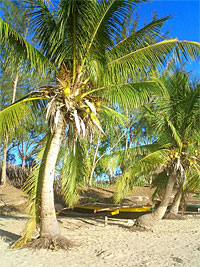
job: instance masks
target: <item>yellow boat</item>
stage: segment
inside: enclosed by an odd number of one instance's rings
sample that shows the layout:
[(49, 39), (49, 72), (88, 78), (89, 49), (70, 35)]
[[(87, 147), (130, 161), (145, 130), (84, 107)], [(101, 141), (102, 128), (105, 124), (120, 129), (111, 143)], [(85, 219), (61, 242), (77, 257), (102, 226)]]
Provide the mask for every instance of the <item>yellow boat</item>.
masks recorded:
[(148, 213), (152, 212), (153, 209), (151, 205), (149, 204), (148, 204), (144, 206), (126, 207), (128, 206), (114, 206), (110, 207), (105, 205), (106, 206), (100, 205), (83, 205), (77, 206), (72, 210), (70, 210), (76, 213), (76, 214), (79, 213), (80, 215), (83, 214), (86, 216), (87, 213), (91, 218), (93, 214), (96, 218), (96, 216), (115, 216), (116, 218), (120, 218), (129, 219), (137, 218), (142, 215)]

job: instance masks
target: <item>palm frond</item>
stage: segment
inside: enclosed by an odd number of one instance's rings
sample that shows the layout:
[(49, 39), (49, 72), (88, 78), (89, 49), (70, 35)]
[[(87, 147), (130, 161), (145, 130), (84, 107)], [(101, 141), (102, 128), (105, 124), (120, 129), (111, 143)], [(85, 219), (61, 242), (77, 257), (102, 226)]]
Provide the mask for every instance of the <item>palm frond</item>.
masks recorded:
[[(128, 77), (129, 75), (133, 73), (137, 73), (143, 69), (147, 69), (147, 67), (152, 66), (162, 65), (166, 62), (167, 58), (166, 57), (173, 49), (179, 40), (175, 39), (169, 39), (155, 44), (151, 44), (142, 48), (138, 49), (120, 57), (117, 57), (109, 62), (109, 67), (111, 72), (112, 72), (112, 68), (117, 69), (124, 77)], [(127, 70), (130, 69), (128, 74)]]
[(155, 171), (162, 166), (166, 166), (169, 160), (169, 155), (168, 157), (169, 150), (167, 149), (161, 149), (163, 150), (158, 150), (144, 157), (140, 160), (135, 163), (135, 165), (130, 167), (124, 174), (119, 177), (116, 183), (115, 190), (114, 198), (115, 202), (119, 202), (123, 197), (125, 197), (128, 192), (132, 189), (133, 185), (133, 180), (140, 176), (145, 174), (148, 176), (153, 170)]
[(169, 161), (169, 155), (168, 157), (169, 151), (169, 149), (162, 149), (160, 150), (156, 150), (156, 151), (149, 154), (143, 158), (139, 161), (136, 167), (138, 171), (147, 171), (147, 172), (151, 169), (156, 169), (160, 166), (162, 165), (166, 165)]
[[(123, 26), (125, 16), (126, 16), (130, 8), (139, 3), (147, 1), (145, 0), (139, 0), (131, 1), (127, 0), (123, 1), (113, 0), (109, 1), (103, 0), (102, 1), (96, 2), (94, 8), (90, 10), (90, 18), (89, 29), (88, 33), (89, 37), (84, 46), (84, 54), (85, 56), (83, 60), (82, 67), (89, 54), (92, 54), (97, 57), (101, 60), (102, 59), (98, 57), (101, 55), (101, 57), (105, 58), (105, 52), (108, 48), (112, 46), (113, 40), (119, 33), (119, 28)], [(100, 50), (104, 53), (99, 53)]]
[(71, 72), (74, 82), (75, 78), (75, 72), (77, 72), (77, 66), (82, 60), (83, 54), (84, 56), (83, 48), (85, 45), (88, 38), (89, 31), (94, 9), (96, 5), (93, 1), (84, 0), (80, 1), (68, 0), (70, 1), (61, 0), (59, 4), (58, 14), (55, 28), (52, 31), (51, 37), (49, 41), (50, 49), (49, 53), (53, 59), (59, 67), (64, 63), (72, 61), (72, 67)]
[(115, 125), (126, 126), (124, 125), (128, 122), (128, 118), (124, 115), (119, 112), (104, 105), (101, 105), (102, 111), (100, 113), (101, 120), (105, 122), (110, 123), (111, 127), (115, 124)]
[(185, 136), (188, 136), (191, 130), (196, 129), (197, 132), (198, 130), (198, 124), (197, 120), (199, 112), (200, 104), (200, 88), (198, 84), (188, 95), (188, 99), (186, 104), (185, 105), (186, 110), (182, 127), (182, 131), (184, 131)]
[[(31, 9), (32, 9), (31, 20), (31, 25), (34, 30), (34, 34), (37, 39), (39, 40), (39, 44), (44, 55), (49, 59), (51, 59), (51, 55), (50, 53), (52, 46), (52, 34), (56, 26), (56, 22), (52, 13), (54, 13), (49, 11), (49, 3), (44, 3), (49, 1), (33, 0), (29, 0), (28, 3)], [(51, 8), (52, 10), (52, 5)]]
[(178, 41), (177, 45), (174, 52), (174, 56), (178, 61), (179, 62), (183, 62), (186, 60), (188, 61), (195, 60), (199, 61), (200, 59), (200, 43), (198, 42), (191, 41), (187, 41), (183, 40), (185, 41)]
[(172, 133), (172, 135), (173, 137), (180, 149), (181, 152), (183, 145), (183, 144), (181, 140), (181, 138), (179, 134), (176, 129), (176, 128), (171, 121), (167, 118), (165, 114), (164, 113), (162, 114), (167, 122), (170, 129)]
[(29, 217), (24, 229), (24, 233), (21, 238), (20, 238), (14, 243), (13, 247), (18, 248), (20, 248), (24, 246), (27, 242), (31, 240), (33, 234), (36, 229), (36, 228), (40, 222), (41, 204), (41, 194), (43, 177), (44, 173), (45, 161), (51, 141), (52, 136), (48, 133), (41, 141), (41, 148), (37, 156), (37, 163), (34, 167), (32, 172), (30, 176), (26, 181), (24, 187), (25, 192), (29, 195), (29, 199), (30, 203), (28, 209)]
[(34, 114), (35, 110), (34, 105), (38, 105), (42, 107), (41, 99), (43, 99), (43, 97), (38, 94), (33, 92), (27, 95), (21, 99), (17, 101), (11, 105), (0, 111), (0, 134), (3, 135), (10, 132), (24, 120), (29, 116), (29, 117)]
[(135, 154), (135, 156), (145, 156), (157, 151), (164, 149), (170, 149), (171, 143), (166, 144), (162, 145), (157, 142), (154, 143), (145, 145), (139, 145), (132, 148), (129, 148), (128, 152), (132, 158)]
[(99, 160), (98, 162), (98, 166), (101, 166), (101, 169), (106, 172), (107, 172), (111, 169), (114, 170), (119, 167), (121, 161), (122, 155), (124, 153), (118, 152), (113, 152), (113, 153), (106, 155)]
[(157, 84), (155, 81), (149, 80), (150, 81), (127, 82), (121, 83), (115, 84), (117, 83), (112, 83), (108, 85), (105, 85), (99, 92), (96, 90), (97, 95), (104, 97), (108, 100), (110, 105), (113, 106), (117, 106), (124, 109), (125, 108), (128, 110), (132, 110), (139, 107), (143, 104), (147, 102), (150, 97), (151, 93), (152, 92), (158, 88)]
[(198, 60), (200, 51), (200, 43), (187, 41), (178, 41), (178, 39), (169, 39), (153, 44), (149, 45), (131, 52), (123, 56), (114, 58), (108, 63), (109, 72), (111, 77), (117, 72), (121, 74), (121, 77), (134, 77), (138, 73), (145, 73), (150, 68), (155, 69), (155, 66), (160, 66), (161, 67), (165, 65), (171, 53), (173, 53), (174, 57), (180, 61), (178, 62), (183, 62), (184, 59), (189, 59), (189, 58)]
[[(4, 50), (4, 58), (5, 62), (7, 56), (10, 61), (11, 58), (10, 53), (14, 53), (13, 56), (15, 62), (17, 57), (19, 62), (25, 61), (23, 62), (25, 63), (26, 61), (29, 65), (30, 63), (30, 68), (34, 69), (41, 73), (46, 74), (47, 70), (55, 70), (55, 67), (49, 62), (47, 58), (43, 55), (20, 35), (10, 27), (8, 23), (4, 22), (4, 20), (0, 18), (0, 37), (2, 44), (5, 49)], [(5, 47), (9, 47), (14, 49), (9, 49)]]
[(134, 51), (140, 48), (147, 46), (156, 42), (156, 37), (161, 37), (160, 34), (161, 29), (165, 21), (166, 21), (171, 17), (169, 16), (168, 16), (161, 19), (154, 20), (140, 29), (122, 40), (122, 41), (118, 43), (112, 48), (107, 52), (111, 58), (113, 53), (121, 56), (126, 53), (129, 53), (131, 50)]
[(200, 190), (200, 166), (198, 165), (194, 162), (192, 162), (191, 170), (187, 173), (187, 177), (186, 184), (184, 186), (184, 190), (187, 192), (196, 192)]
[(87, 180), (89, 177), (90, 170), (91, 168), (86, 144), (84, 140), (78, 139), (76, 145), (75, 154), (72, 147), (67, 152), (66, 150), (65, 161), (62, 168), (61, 175), (61, 179), (62, 193), (64, 197), (66, 203), (69, 207), (73, 207), (79, 200), (79, 194), (78, 192)]
[(155, 190), (152, 196), (152, 200), (153, 200), (158, 197), (161, 199), (162, 199), (163, 194), (165, 191), (169, 176), (168, 177), (167, 172), (168, 171), (164, 170), (162, 172), (157, 175), (154, 175), (152, 181), (152, 188), (155, 188)]

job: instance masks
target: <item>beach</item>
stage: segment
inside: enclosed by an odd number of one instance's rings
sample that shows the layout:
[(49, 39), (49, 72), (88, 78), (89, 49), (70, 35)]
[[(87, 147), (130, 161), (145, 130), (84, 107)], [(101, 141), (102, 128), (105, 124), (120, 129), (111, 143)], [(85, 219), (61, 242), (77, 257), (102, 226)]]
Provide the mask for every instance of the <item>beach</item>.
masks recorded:
[(99, 218), (82, 218), (58, 217), (58, 219), (62, 235), (74, 242), (74, 246), (67, 251), (62, 250), (54, 251), (48, 250), (14, 249), (10, 248), (11, 244), (17, 239), (22, 232), (26, 221), (26, 216), (20, 215), (10, 216), (1, 214), (0, 219), (0, 264), (2, 267), (27, 266), (31, 267), (68, 266), (79, 267), (84, 266), (99, 267), (104, 266), (109, 267), (114, 266), (139, 267), (143, 267), (147, 266), (152, 267), (179, 266), (196, 267), (200, 267), (200, 216), (185, 216), (185, 220), (163, 220), (155, 226), (153, 232), (130, 232), (128, 227), (134, 223), (130, 220), (124, 220), (108, 219), (108, 226), (104, 226), (104, 220)]

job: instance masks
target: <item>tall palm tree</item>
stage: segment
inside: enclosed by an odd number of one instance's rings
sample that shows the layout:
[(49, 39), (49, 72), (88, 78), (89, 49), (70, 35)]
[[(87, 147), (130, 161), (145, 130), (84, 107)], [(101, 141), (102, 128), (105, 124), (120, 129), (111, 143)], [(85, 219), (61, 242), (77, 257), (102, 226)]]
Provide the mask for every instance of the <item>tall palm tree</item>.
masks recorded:
[(148, 107), (145, 107), (145, 117), (149, 120), (151, 127), (155, 130), (156, 140), (153, 144), (141, 146), (133, 149), (132, 153), (140, 152), (140, 158), (143, 152), (143, 156), (132, 165), (122, 177), (118, 180), (117, 185), (116, 200), (120, 201), (124, 191), (131, 187), (133, 180), (142, 175), (147, 175), (155, 174), (154, 185), (157, 185), (157, 193), (162, 193), (162, 199), (158, 208), (150, 214), (142, 216), (136, 220), (136, 225), (148, 228), (152, 228), (156, 222), (163, 218), (169, 203), (175, 183), (178, 184), (179, 189), (175, 198), (175, 202), (172, 211), (176, 209), (177, 204), (180, 199), (183, 187), (190, 189), (199, 189), (200, 185), (199, 149), (200, 131), (199, 119), (200, 115), (200, 87), (198, 83), (193, 87), (189, 81), (189, 76), (185, 71), (177, 70), (172, 75), (168, 72), (164, 73), (157, 81), (161, 89), (152, 96), (153, 100)]
[[(50, 130), (46, 138), (46, 146), (43, 152), (39, 169), (35, 178), (31, 180), (30, 184), (33, 193), (32, 218), (26, 229), (26, 233), (20, 245), (28, 240), (31, 229), (40, 222), (40, 237), (37, 241), (37, 246), (52, 247), (52, 243), (64, 247), (68, 246), (67, 241), (61, 238), (54, 207), (53, 186), (55, 168), (61, 142), (67, 131), (72, 150), (75, 156), (79, 136), (88, 137), (93, 135), (94, 127), (102, 131), (97, 112), (104, 109), (112, 112), (107, 105), (129, 108), (148, 97), (149, 90), (155, 83), (151, 81), (142, 81), (139, 77), (154, 69), (158, 66), (163, 66), (172, 53), (179, 59), (190, 57), (194, 59), (199, 58), (200, 43), (185, 41), (180, 42), (176, 39), (171, 39), (158, 42), (162, 25), (169, 17), (153, 21), (124, 39), (120, 34), (120, 30), (123, 26), (125, 16), (130, 9), (144, 0), (102, 0), (98, 1), (90, 0), (60, 0), (58, 4), (48, 6), (44, 0), (29, 0), (32, 10), (31, 22), (35, 33), (35, 37), (38, 41), (38, 46), (34, 47), (0, 18), (0, 38), (2, 42), (4, 60), (9, 64), (9, 60), (23, 60), (25, 66), (29, 65), (31, 71), (37, 71), (43, 75), (52, 75), (52, 83), (36, 89), (19, 101), (3, 110), (0, 114), (0, 132), (4, 134), (21, 122), (21, 118), (28, 114), (31, 103), (35, 102), (37, 109), (46, 104), (46, 112)], [(10, 57), (14, 49), (14, 56)]]

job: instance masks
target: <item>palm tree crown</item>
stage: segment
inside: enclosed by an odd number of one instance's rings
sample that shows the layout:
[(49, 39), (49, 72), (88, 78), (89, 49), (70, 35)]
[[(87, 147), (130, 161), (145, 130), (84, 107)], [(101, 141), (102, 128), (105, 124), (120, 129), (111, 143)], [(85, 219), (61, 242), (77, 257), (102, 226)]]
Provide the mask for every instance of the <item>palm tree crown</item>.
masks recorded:
[[(151, 127), (155, 130), (156, 140), (153, 144), (145, 145), (130, 149), (130, 154), (135, 155), (133, 163), (119, 179), (116, 186), (117, 191), (115, 197), (118, 202), (128, 190), (134, 185), (134, 180), (144, 175), (154, 175), (153, 185), (158, 187), (155, 193), (161, 194), (165, 188), (170, 177), (174, 175), (173, 183), (177, 182), (180, 187), (184, 187), (190, 190), (199, 189), (200, 185), (199, 179), (200, 175), (199, 160), (199, 139), (200, 126), (198, 122), (200, 115), (200, 91), (199, 83), (195, 83), (193, 87), (189, 80), (189, 73), (178, 69), (174, 72), (167, 71), (162, 74), (160, 78), (156, 79), (160, 89), (155, 92), (152, 96), (152, 100), (148, 105), (144, 107), (143, 111), (146, 118), (149, 122)], [(140, 156), (137, 156), (138, 151)], [(145, 222), (146, 226), (149, 223)]]

